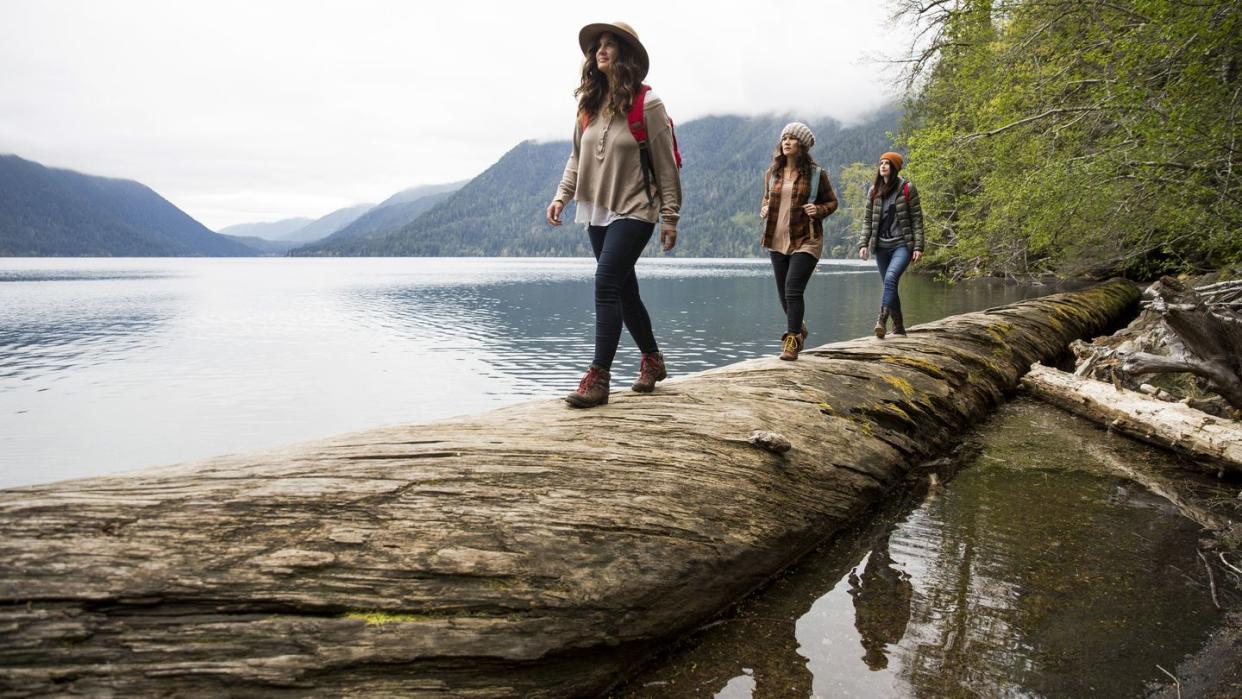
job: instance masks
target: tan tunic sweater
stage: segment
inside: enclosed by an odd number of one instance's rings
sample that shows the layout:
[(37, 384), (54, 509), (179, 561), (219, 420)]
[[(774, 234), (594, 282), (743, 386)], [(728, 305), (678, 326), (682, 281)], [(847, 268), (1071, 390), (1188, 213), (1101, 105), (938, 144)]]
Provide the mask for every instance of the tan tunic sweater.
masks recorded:
[(564, 203), (572, 199), (602, 207), (623, 217), (635, 218), (654, 223), (662, 219), (665, 226), (675, 227), (679, 219), (681, 192), (679, 173), (673, 153), (671, 128), (662, 101), (649, 92), (643, 107), (655, 176), (652, 184), (656, 206), (651, 205), (644, 185), (639, 146), (629, 130), (625, 114), (613, 114), (611, 118), (598, 116), (590, 121), (584, 130), (576, 119), (571, 152), (555, 199)]

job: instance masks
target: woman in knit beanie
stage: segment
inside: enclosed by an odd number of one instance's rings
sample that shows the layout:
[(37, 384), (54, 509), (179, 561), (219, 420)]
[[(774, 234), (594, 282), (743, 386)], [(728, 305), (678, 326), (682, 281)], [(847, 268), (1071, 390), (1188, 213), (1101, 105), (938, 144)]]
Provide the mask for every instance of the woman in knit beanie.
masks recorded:
[(783, 360), (796, 360), (803, 347), (809, 331), (804, 319), (805, 311), (804, 292), (823, 250), (823, 219), (838, 208), (837, 198), (825, 170), (816, 164), (810, 153), (816, 137), (805, 123), (793, 122), (784, 127), (773, 155), (773, 162), (765, 174), (760, 216), (766, 220), (760, 244), (769, 253), (775, 277), (779, 300), (785, 314), (786, 330), (781, 339)]
[(888, 319), (892, 319), (894, 335), (906, 335), (898, 287), (900, 278), (910, 263), (917, 262), (922, 256), (924, 241), (922, 212), (918, 193), (913, 184), (898, 174), (904, 163), (902, 156), (894, 151), (881, 154), (875, 179), (869, 191), (864, 218), (864, 228), (859, 241), (859, 257), (864, 260), (874, 254), (878, 270), (883, 280), (883, 290), (880, 308), (874, 330), (876, 337), (882, 339), (886, 336)]
[[(593, 361), (576, 389), (564, 398), (573, 407), (586, 408), (607, 404), (610, 391), (610, 373), (624, 324), (642, 353), (639, 375), (631, 390), (644, 393), (652, 391), (668, 374), (656, 341), (650, 318), (640, 296), (634, 267), (659, 223), (663, 251), (671, 251), (676, 241), (681, 194), (674, 135), (662, 100), (641, 83), (649, 68), (648, 54), (633, 27), (622, 22), (588, 24), (579, 31), (579, 45), (584, 55), (580, 85), (574, 93), (580, 100), (570, 154), (556, 195), (545, 211), (548, 223), (559, 226), (563, 209), (571, 199), (576, 203), (575, 222), (584, 225), (597, 262), (595, 278), (595, 344)], [(641, 120), (646, 130), (646, 149), (641, 147), (631, 132), (628, 114), (642, 100)]]

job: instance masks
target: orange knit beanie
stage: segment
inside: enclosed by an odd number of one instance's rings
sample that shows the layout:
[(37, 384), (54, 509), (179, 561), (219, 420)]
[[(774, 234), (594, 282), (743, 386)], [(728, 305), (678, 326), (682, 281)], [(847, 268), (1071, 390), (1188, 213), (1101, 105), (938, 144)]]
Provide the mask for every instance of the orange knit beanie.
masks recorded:
[(887, 152), (880, 155), (880, 160), (889, 160), (893, 167), (897, 170), (901, 170), (903, 166), (904, 161), (901, 155), (895, 152)]

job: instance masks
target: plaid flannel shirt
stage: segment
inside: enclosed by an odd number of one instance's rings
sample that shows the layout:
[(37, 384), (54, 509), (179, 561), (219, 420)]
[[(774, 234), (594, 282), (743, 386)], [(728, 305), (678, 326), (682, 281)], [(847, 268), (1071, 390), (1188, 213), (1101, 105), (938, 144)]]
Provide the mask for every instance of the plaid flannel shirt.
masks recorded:
[[(803, 176), (800, 171), (793, 184), (790, 216), (789, 220), (791, 244), (795, 248), (800, 247), (809, 240), (823, 240), (823, 219), (838, 208), (838, 201), (826, 171), (821, 166), (819, 187), (817, 194), (815, 215), (809, 217), (802, 208), (807, 202), (810, 190), (809, 178)], [(770, 247), (777, 224), (777, 208), (783, 183), (783, 170), (765, 172), (764, 191), (761, 206), (768, 206), (769, 210), (760, 244), (765, 248)]]

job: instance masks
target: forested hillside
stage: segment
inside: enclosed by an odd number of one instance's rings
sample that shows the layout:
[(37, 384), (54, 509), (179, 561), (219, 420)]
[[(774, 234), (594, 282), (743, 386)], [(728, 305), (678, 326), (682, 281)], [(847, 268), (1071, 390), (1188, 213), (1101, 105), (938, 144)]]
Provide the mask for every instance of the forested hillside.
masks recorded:
[(0, 256), (254, 256), (257, 252), (239, 242), (211, 231), (148, 187), (136, 181), (92, 176), (68, 170), (51, 168), (12, 155), (0, 156)]
[[(525, 141), (503, 156), (498, 162), (409, 225), (389, 234), (344, 241), (327, 241), (307, 254), (346, 255), (590, 255), (581, 226), (548, 227), (543, 214), (560, 178), (569, 150), (568, 142), (537, 143)], [(678, 125), (677, 132), (685, 160), (682, 176), (684, 202), (677, 254), (684, 256), (748, 256), (758, 254), (759, 220), (757, 216), (763, 177), (781, 129), (793, 116), (748, 117), (707, 117)], [(835, 180), (847, 164), (859, 161), (872, 162), (882, 152), (892, 147), (887, 134), (897, 128), (898, 110), (889, 108), (858, 125), (845, 128), (829, 118), (810, 121), (818, 142), (812, 152)], [(850, 211), (843, 211), (829, 218), (827, 245), (842, 255), (849, 246), (840, 244), (849, 227)], [(572, 205), (565, 215), (572, 222)]]
[(930, 260), (953, 276), (1055, 272), (1066, 274), (1127, 274), (1145, 279), (1162, 272), (1200, 270), (1242, 261), (1242, 167), (1238, 124), (1242, 103), (1242, 4), (1235, 1), (1097, 0), (1050, 2), (1035, 0), (965, 0), (931, 4), (900, 0), (896, 3), (930, 41), (916, 47), (902, 146), (909, 148), (908, 172), (920, 187), (927, 219)]

